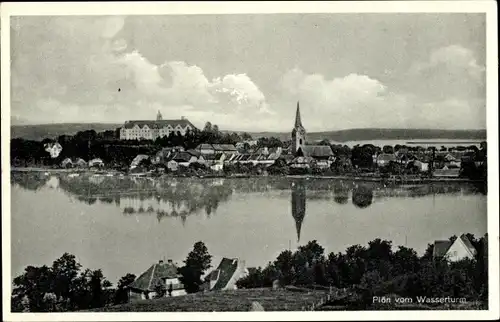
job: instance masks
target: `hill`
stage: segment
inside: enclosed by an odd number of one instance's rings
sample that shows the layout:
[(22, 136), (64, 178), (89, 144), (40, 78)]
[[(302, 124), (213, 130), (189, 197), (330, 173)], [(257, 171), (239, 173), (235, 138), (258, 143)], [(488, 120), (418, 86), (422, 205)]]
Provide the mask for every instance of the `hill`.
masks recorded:
[(198, 293), (175, 297), (168, 297), (151, 300), (144, 300), (136, 302), (90, 310), (88, 311), (97, 312), (213, 312), (248, 311), (252, 302), (256, 301), (260, 303), (266, 311), (300, 311), (303, 307), (308, 308), (314, 303), (316, 304), (326, 298), (327, 292), (318, 290), (311, 290), (307, 292), (295, 292), (283, 289), (278, 290), (274, 290), (270, 288), (262, 288), (260, 289), (249, 289), (218, 291), (213, 291), (205, 293)]
[[(364, 129), (353, 129), (334, 131), (311, 132), (307, 134), (308, 141), (322, 140), (325, 139), (339, 142), (369, 140), (402, 140), (407, 139), (411, 140), (426, 139), (453, 139), (476, 140), (486, 140), (486, 130), (451, 130), (429, 129), (390, 129), (366, 128)], [(108, 130), (114, 130), (123, 124), (93, 123), (62, 123), (58, 124), (22, 125), (11, 125), (11, 138), (21, 138), (33, 140), (41, 140), (45, 138), (54, 138), (60, 135), (72, 135), (80, 131), (93, 129), (97, 132)], [(254, 132), (250, 134), (256, 139), (262, 137), (277, 137), (282, 140), (290, 140), (290, 132)]]
[(59, 123), (55, 124), (22, 125), (11, 125), (11, 138), (20, 138), (32, 140), (42, 140), (45, 138), (54, 138), (63, 135), (73, 135), (80, 131), (91, 130), (98, 132), (109, 130), (115, 130), (123, 125), (121, 124), (95, 123)]
[[(322, 140), (325, 139), (332, 141), (343, 142), (352, 141), (375, 140), (397, 140), (438, 139), (453, 139), (476, 140), (486, 140), (486, 130), (451, 130), (429, 129), (390, 129), (368, 128), (362, 129), (353, 129), (334, 131), (311, 132), (306, 134), (308, 141)], [(291, 134), (287, 132), (255, 132), (250, 134), (255, 138), (273, 136), (283, 140), (289, 140)]]

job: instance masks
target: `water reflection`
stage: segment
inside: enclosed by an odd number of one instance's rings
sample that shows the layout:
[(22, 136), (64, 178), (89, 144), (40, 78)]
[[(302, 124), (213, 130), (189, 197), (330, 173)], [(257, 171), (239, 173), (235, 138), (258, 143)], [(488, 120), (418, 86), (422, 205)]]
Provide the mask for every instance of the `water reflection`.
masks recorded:
[(352, 197), (352, 202), (356, 207), (361, 208), (365, 208), (369, 207), (372, 203), (373, 199), (373, 189), (368, 186), (363, 185), (359, 185), (354, 187)]
[(293, 179), (274, 177), (262, 177), (242, 179), (157, 178), (147, 178), (120, 176), (111, 176), (91, 174), (85, 175), (30, 173), (11, 172), (11, 183), (27, 190), (36, 191), (43, 188), (58, 189), (69, 196), (89, 205), (100, 203), (119, 207), (123, 215), (154, 215), (160, 223), (163, 218), (170, 217), (180, 218), (184, 224), (188, 217), (204, 213), (208, 219), (215, 214), (220, 206), (228, 201), (233, 194), (247, 195), (251, 193), (267, 194), (273, 191), (291, 191), (292, 215), (295, 221), (298, 241), (305, 215), (307, 198), (311, 203), (315, 200), (331, 200), (340, 205), (348, 205), (350, 193), (352, 205), (359, 209), (366, 209), (379, 200), (389, 198), (417, 198), (429, 195), (448, 194), (486, 194), (485, 185), (440, 183), (413, 185), (390, 185), (373, 182), (360, 182), (314, 179)]
[(341, 180), (340, 184), (336, 185), (333, 190), (334, 192), (334, 201), (339, 204), (343, 205), (348, 203), (349, 197), (349, 189)]
[(291, 186), (291, 203), (292, 215), (295, 221), (296, 230), (297, 234), (297, 241), (300, 242), (300, 234), (303, 221), (305, 216), (306, 208), (306, 186), (304, 180), (295, 180), (297, 181), (292, 181)]
[(39, 172), (35, 173), (30, 173), (28, 174), (20, 172), (11, 172), (11, 183), (16, 184), (24, 189), (32, 191), (36, 191), (44, 187), (49, 179), (49, 176)]

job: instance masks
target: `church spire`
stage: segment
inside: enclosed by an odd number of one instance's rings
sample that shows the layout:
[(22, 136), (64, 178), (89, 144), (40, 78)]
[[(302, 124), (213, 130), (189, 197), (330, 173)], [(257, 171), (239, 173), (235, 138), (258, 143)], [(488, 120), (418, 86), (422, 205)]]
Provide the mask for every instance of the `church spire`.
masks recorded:
[(156, 120), (157, 118), (157, 122), (158, 121), (162, 120), (162, 115), (159, 109), (158, 111), (157, 116)]
[(295, 123), (295, 128), (299, 127), (303, 127), (302, 122), (301, 124), (301, 120), (300, 111), (299, 102), (297, 102), (296, 116)]

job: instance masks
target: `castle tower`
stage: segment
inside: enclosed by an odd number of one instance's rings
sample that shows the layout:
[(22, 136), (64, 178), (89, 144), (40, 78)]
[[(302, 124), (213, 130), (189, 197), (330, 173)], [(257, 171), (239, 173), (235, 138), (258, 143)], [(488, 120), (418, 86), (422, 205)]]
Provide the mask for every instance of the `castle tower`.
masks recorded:
[(158, 110), (157, 116), (156, 119), (157, 121), (161, 121), (162, 119), (162, 115), (160, 111)]
[(296, 113), (295, 123), (294, 127), (292, 131), (292, 150), (291, 152), (295, 155), (300, 154), (302, 153), (300, 153), (302, 149), (298, 149), (305, 145), (306, 137), (306, 133), (305, 129), (302, 124), (301, 120), (299, 102), (297, 102), (297, 106)]

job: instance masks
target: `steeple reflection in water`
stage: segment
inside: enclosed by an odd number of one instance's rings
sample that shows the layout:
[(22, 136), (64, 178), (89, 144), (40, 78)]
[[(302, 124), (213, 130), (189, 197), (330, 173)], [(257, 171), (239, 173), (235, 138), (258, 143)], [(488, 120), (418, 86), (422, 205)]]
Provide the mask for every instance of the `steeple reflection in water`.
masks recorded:
[(292, 215), (295, 221), (296, 228), (297, 234), (297, 240), (299, 243), (300, 239), (301, 227), (305, 216), (306, 208), (306, 188), (304, 180), (295, 180), (297, 181), (292, 181), (291, 186), (291, 201)]

